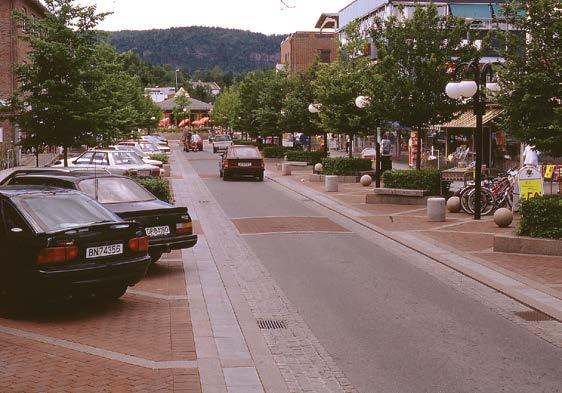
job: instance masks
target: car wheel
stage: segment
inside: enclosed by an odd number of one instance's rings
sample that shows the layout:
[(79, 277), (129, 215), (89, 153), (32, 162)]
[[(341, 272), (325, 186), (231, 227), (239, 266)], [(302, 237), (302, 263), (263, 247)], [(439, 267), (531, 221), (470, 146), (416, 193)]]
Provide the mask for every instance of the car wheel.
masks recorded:
[(264, 176), (265, 175), (261, 174), (259, 175), (258, 175), (257, 179), (259, 180), (257, 181), (262, 181), (264, 180)]
[(149, 254), (151, 258), (151, 262), (152, 264), (157, 262), (161, 257), (163, 253), (162, 251), (149, 251)]
[(223, 172), (223, 179), (224, 181), (228, 181), (230, 178), (229, 174), (228, 176), (226, 172)]
[(123, 296), (126, 292), (128, 287), (127, 285), (119, 285), (115, 286), (103, 288), (96, 291), (95, 296), (100, 299), (107, 300), (114, 300), (118, 299)]
[(222, 179), (223, 175), (223, 172), (221, 171), (219, 171), (219, 175)]
[(213, 149), (213, 153), (216, 154), (217, 152), (217, 151), (214, 147)]

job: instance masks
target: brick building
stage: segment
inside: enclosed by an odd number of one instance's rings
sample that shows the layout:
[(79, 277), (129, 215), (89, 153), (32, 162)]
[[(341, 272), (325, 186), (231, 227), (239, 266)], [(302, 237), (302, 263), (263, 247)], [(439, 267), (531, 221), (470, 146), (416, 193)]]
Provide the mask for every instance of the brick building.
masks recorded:
[(307, 70), (317, 56), (322, 63), (329, 63), (336, 60), (338, 48), (337, 34), (333, 32), (323, 32), (296, 32), (288, 36), (281, 44), (281, 57), (280, 62), (289, 74), (299, 73)]
[[(33, 17), (39, 17), (44, 14), (46, 10), (39, 0), (0, 0), (0, 100), (4, 101), (10, 98), (16, 89), (17, 81), (14, 73), (16, 64), (26, 61), (28, 48), (26, 43), (21, 39), (19, 30), (16, 23), (13, 18), (13, 12), (16, 10)], [(6, 122), (0, 122), (0, 144), (11, 145), (19, 140), (19, 133), (16, 126)]]

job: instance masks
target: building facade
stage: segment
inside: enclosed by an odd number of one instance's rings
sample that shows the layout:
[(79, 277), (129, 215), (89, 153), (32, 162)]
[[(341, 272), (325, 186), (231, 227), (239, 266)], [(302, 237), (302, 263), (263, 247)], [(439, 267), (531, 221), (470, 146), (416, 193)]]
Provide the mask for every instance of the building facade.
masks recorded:
[(288, 36), (281, 44), (281, 54), (280, 63), (284, 66), (277, 69), (284, 68), (288, 74), (293, 74), (306, 71), (317, 57), (321, 63), (330, 63), (336, 60), (338, 48), (337, 33), (333, 32), (318, 32), (296, 32)]
[[(28, 46), (21, 38), (21, 31), (13, 17), (14, 11), (18, 11), (29, 16), (37, 18), (41, 17), (46, 11), (45, 7), (37, 0), (0, 0), (0, 104), (6, 102), (13, 94), (16, 90), (18, 82), (15, 73), (16, 65), (27, 61)], [(17, 126), (6, 122), (0, 122), (0, 145), (7, 146), (12, 146), (19, 141), (20, 137)]]

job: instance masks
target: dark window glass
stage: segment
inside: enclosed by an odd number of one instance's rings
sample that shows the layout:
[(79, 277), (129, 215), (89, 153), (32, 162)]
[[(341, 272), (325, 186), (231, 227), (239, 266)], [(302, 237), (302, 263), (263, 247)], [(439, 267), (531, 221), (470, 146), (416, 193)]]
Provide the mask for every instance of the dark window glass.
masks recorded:
[(109, 165), (109, 163), (108, 154), (104, 152), (96, 152), (94, 155), (93, 159), (92, 164), (97, 165)]
[(258, 149), (254, 147), (238, 147), (236, 148), (232, 148), (228, 150), (227, 158), (230, 159), (261, 159), (261, 155)]
[(220, 141), (231, 141), (231, 137), (227, 135), (218, 135), (215, 137), (215, 141), (219, 142)]
[(74, 163), (79, 165), (82, 164), (90, 164), (91, 161), (94, 155), (94, 152), (85, 152), (85, 153), (81, 155), (78, 159), (76, 159)]
[[(125, 178), (100, 178), (96, 179), (86, 179), (79, 182), (79, 189), (83, 192), (102, 203), (110, 203), (133, 202), (154, 200), (156, 198), (145, 189), (132, 180)], [(97, 191), (96, 188), (96, 181), (97, 183)]]

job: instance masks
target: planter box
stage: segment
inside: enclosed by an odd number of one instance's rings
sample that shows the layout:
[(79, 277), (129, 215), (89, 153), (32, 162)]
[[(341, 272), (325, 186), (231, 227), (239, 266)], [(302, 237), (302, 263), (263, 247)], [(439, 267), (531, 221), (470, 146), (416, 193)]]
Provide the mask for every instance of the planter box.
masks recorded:
[(281, 170), (283, 164), (288, 164), (292, 167), (298, 167), (304, 169), (306, 169), (308, 166), (309, 165), (305, 162), (292, 161), (288, 161), (282, 160), (283, 161), (278, 161), (276, 165), (277, 170)]
[[(360, 176), (338, 176), (338, 183), (355, 183), (359, 182)], [(315, 174), (313, 174), (309, 176), (309, 181), (312, 182), (325, 182), (325, 175)]]
[(409, 205), (426, 205), (428, 197), (429, 191), (425, 190), (394, 189), (394, 188), (375, 188), (372, 193), (366, 195), (366, 203), (371, 204), (386, 204)]
[(526, 237), (513, 235), (494, 235), (494, 252), (516, 253), (541, 255), (562, 256), (562, 240)]

